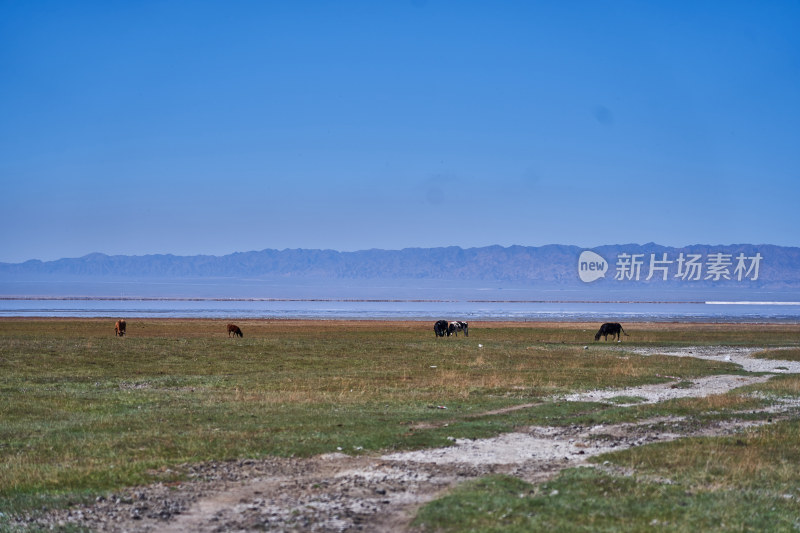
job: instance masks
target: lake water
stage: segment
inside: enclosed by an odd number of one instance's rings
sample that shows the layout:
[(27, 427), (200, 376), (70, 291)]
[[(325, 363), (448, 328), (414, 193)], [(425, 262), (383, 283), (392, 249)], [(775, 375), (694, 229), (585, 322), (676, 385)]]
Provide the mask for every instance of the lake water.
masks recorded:
[(253, 280), (226, 280), (213, 283), (206, 280), (202, 282), (181, 281), (159, 282), (61, 283), (57, 285), (0, 283), (0, 317), (96, 317), (231, 318), (386, 319), (390, 320), (417, 319), (548, 321), (627, 321), (800, 322), (800, 293), (762, 290), (675, 290), (656, 292), (634, 288), (609, 292), (585, 287), (547, 289), (530, 287), (472, 286), (425, 281), (388, 284), (373, 282), (296, 282)]
[(119, 300), (71, 299), (18, 300), (0, 300), (0, 317), (105, 317), (242, 318), (388, 319), (436, 319), (538, 321), (685, 321), (738, 322), (800, 322), (800, 302), (788, 303), (719, 303), (561, 302), (387, 301), (275, 301), (165, 300)]

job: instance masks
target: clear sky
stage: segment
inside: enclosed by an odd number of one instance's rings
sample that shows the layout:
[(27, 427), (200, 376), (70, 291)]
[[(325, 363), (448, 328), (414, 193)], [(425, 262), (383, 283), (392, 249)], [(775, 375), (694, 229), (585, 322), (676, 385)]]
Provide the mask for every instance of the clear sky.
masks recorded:
[(396, 249), (408, 247), (571, 244), (588, 247), (604, 244), (656, 242), (665, 245), (759, 243), (800, 246), (800, 1), (653, 2), (388, 1), (122, 1), (0, 0), (0, 261), (47, 260), (96, 252), (112, 254), (221, 254), (269, 248)]

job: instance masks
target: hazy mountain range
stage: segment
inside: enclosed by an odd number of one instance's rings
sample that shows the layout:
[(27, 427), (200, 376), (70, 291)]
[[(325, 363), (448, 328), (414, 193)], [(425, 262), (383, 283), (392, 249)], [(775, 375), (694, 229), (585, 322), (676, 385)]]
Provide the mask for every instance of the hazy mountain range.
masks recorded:
[[(27, 279), (137, 279), (216, 278), (351, 279), (404, 279), (497, 281), (538, 285), (582, 284), (578, 276), (579, 260), (584, 248), (567, 245), (549, 245), (537, 247), (515, 246), (496, 246), (474, 248), (447, 247), (392, 250), (375, 249), (351, 252), (310, 249), (261, 250), (218, 256), (199, 255), (195, 256), (155, 255), (136, 256), (95, 254), (46, 262), (35, 260), (18, 263), (0, 263), (0, 280)], [(607, 260), (606, 276), (594, 281), (596, 285), (616, 283), (669, 284), (693, 282), (703, 286), (712, 283), (778, 288), (785, 287), (800, 287), (800, 248), (769, 245), (694, 245), (681, 248), (667, 247), (649, 243), (599, 246), (590, 249)], [(695, 281), (686, 277), (684, 261), (692, 257), (699, 269)], [(620, 271), (631, 257), (640, 270)], [(711, 262), (717, 262), (716, 271), (712, 270)]]

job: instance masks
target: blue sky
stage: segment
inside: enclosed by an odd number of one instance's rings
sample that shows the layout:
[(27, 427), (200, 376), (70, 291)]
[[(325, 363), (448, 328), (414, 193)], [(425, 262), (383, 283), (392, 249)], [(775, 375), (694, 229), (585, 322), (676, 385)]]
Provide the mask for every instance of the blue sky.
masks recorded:
[(796, 2), (707, 2), (231, 1), (1, 1), (0, 11), (0, 262), (77, 257), (88, 253), (214, 255), (269, 248), (396, 249), (407, 247), (572, 244), (587, 247), (615, 243), (800, 245), (800, 4)]

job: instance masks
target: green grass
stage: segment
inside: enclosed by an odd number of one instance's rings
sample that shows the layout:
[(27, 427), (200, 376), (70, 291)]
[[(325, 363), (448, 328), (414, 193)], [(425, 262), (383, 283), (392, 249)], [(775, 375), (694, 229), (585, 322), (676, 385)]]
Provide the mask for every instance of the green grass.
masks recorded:
[(602, 469), (582, 468), (565, 470), (552, 481), (536, 486), (508, 476), (491, 477), (464, 484), (446, 496), (425, 506), (417, 516), (416, 525), (423, 526), (425, 531), (458, 532), (479, 531), (494, 532), (551, 531), (635, 531), (652, 529), (681, 532), (708, 531), (796, 531), (800, 524), (800, 476), (797, 466), (800, 456), (800, 422), (796, 419), (750, 430), (733, 437), (691, 438), (634, 448), (593, 458), (595, 463), (625, 467), (636, 473), (629, 475), (608, 473)]
[(754, 354), (754, 357), (766, 359), (793, 361), (800, 361), (800, 348), (790, 347), (791, 348), (775, 349), (770, 349), (761, 351)]
[(508, 476), (494, 476), (466, 483), (448, 495), (426, 506), (420, 511), (414, 524), (425, 531), (502, 533), (541, 531), (596, 532), (641, 531), (707, 532), (746, 531), (796, 532), (798, 516), (796, 491), (791, 499), (778, 492), (746, 488), (707, 490), (679, 481), (659, 482), (641, 478), (612, 475), (586, 468), (564, 470), (555, 480), (536, 486)]
[(608, 399), (607, 402), (613, 404), (633, 404), (640, 403), (646, 401), (646, 399), (641, 397), (627, 396), (621, 395), (623, 396), (616, 396)]
[(573, 404), (545, 401), (538, 407), (483, 417), (485, 411), (546, 400), (556, 394), (602, 387), (619, 388), (666, 381), (665, 374), (689, 380), (711, 374), (740, 372), (732, 363), (657, 356), (644, 357), (619, 350), (636, 345), (745, 344), (768, 347), (797, 345), (799, 327), (771, 326), (744, 336), (737, 327), (661, 325), (630, 327), (623, 344), (592, 343), (595, 326), (575, 324), (553, 326), (473, 324), (468, 338), (436, 339), (429, 323), (326, 322), (313, 325), (291, 321), (242, 321), (244, 339), (227, 339), (223, 321), (197, 320), (129, 320), (127, 337), (113, 337), (113, 320), (0, 320), (0, 511), (6, 516), (48, 506), (66, 505), (119, 487), (183, 477), (182, 463), (266, 456), (309, 456), (341, 449), (350, 454), (448, 445), (447, 437), (483, 438), (526, 425), (607, 422), (645, 418), (662, 412), (692, 415), (697, 421), (769, 402), (767, 397), (798, 396), (797, 383), (788, 375), (762, 386), (763, 397), (732, 396), (724, 401), (678, 401), (659, 406), (645, 405)]

